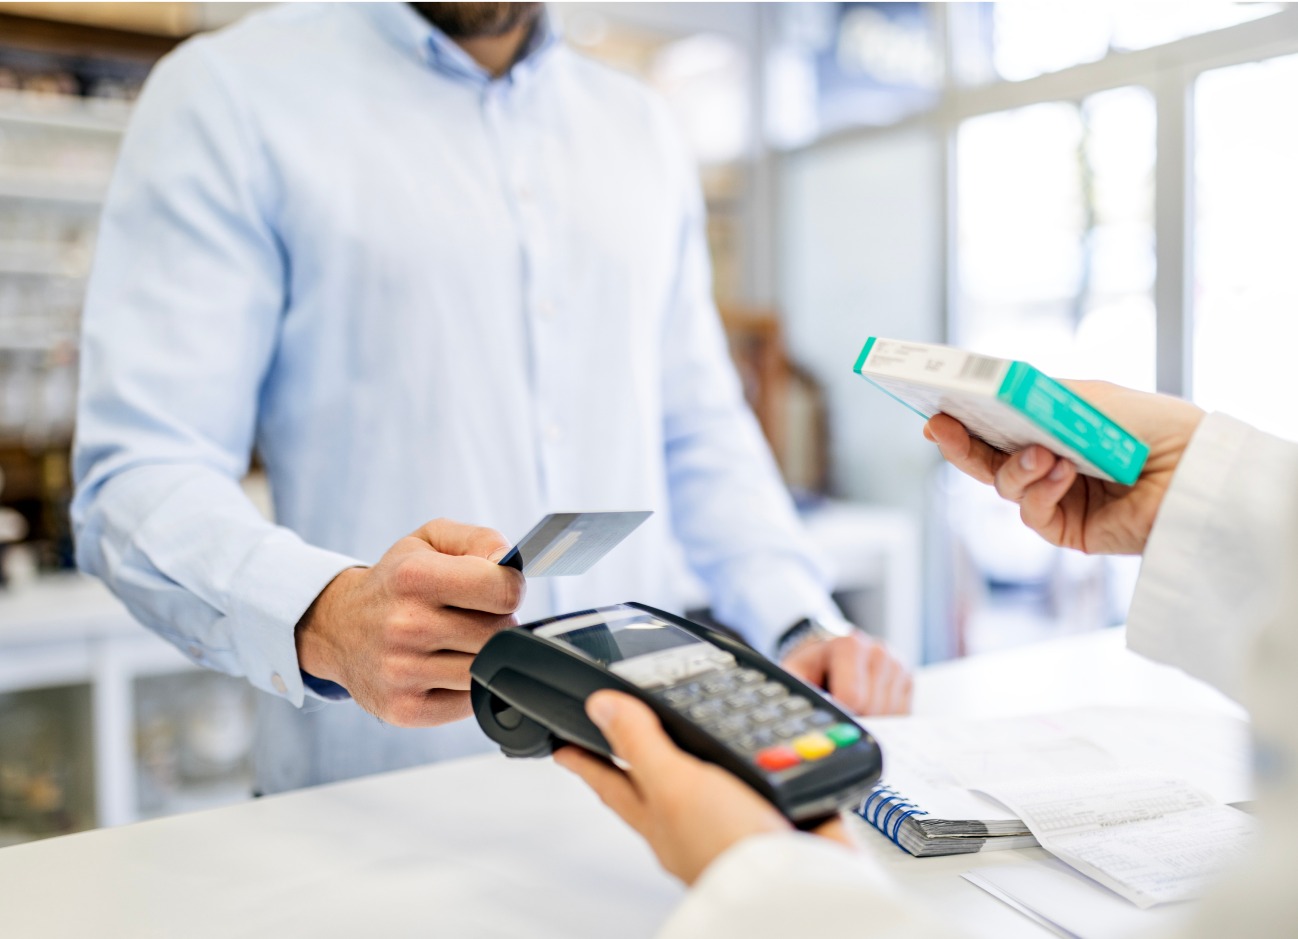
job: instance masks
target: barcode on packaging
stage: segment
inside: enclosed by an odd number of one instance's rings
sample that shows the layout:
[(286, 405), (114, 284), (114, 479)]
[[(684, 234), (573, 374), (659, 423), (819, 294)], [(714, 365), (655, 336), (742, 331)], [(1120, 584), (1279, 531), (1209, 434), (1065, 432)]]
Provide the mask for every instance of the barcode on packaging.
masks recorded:
[(995, 394), (1011, 363), (1005, 359), (969, 353), (949, 346), (879, 339), (874, 341), (870, 351), (858, 370), (863, 376), (872, 378), (894, 378), (923, 384), (936, 388), (971, 391), (984, 394)]
[(969, 354), (959, 375), (960, 380), (979, 381), (988, 381), (995, 378), (1004, 360), (997, 358), (972, 354)]

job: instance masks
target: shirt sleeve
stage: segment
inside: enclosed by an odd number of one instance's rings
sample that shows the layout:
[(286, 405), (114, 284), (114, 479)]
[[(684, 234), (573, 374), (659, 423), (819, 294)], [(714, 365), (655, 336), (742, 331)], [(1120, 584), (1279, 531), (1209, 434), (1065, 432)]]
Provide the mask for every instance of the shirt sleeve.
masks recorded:
[(1298, 474), (1298, 445), (1267, 435), (1223, 414), (1210, 414), (1202, 420), (1184, 454), (1165, 495), (1149, 537), (1128, 618), (1127, 642), (1131, 649), (1150, 658), (1175, 665), (1238, 699), (1241, 695), (1249, 648), (1276, 600), (1276, 585), (1283, 583), (1287, 541)]
[(157, 66), (134, 112), (106, 203), (83, 319), (81, 379), (74, 467), (77, 486), (73, 509), (79, 567), (102, 578), (138, 619), (200, 664), (247, 678), (258, 688), (301, 704), (304, 692), (295, 651), (293, 628), (315, 597), (339, 572), (361, 562), (305, 544), (295, 533), (264, 520), (236, 482), (246, 472), (255, 431), (260, 387), (273, 357), (286, 300), (284, 257), (268, 216), (271, 174), (260, 162), (254, 136), (198, 40), (185, 45)]
[(656, 939), (762, 939), (766, 937), (814, 936), (826, 939), (849, 937), (856, 939), (933, 939), (961, 936), (960, 930), (925, 914), (919, 902), (902, 894), (888, 876), (865, 857), (829, 840), (800, 832), (752, 836), (739, 842), (711, 863), (660, 931)]
[(828, 568), (809, 540), (759, 426), (745, 400), (713, 300), (701, 194), (691, 173), (677, 279), (664, 337), (664, 431), (667, 474), (675, 532), (684, 547), (687, 560), (708, 587), (715, 618), (743, 632), (755, 647), (770, 654), (782, 633), (806, 616), (839, 617), (840, 613), (830, 597)]

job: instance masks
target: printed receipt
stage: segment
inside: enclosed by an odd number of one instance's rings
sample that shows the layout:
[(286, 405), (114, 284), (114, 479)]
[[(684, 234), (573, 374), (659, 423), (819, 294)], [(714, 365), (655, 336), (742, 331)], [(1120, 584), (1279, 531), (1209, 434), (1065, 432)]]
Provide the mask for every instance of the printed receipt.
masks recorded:
[(1203, 791), (1175, 777), (1160, 774), (1116, 771), (984, 783), (982, 790), (1016, 813), (1045, 849), (1078, 870), (1143, 908), (1197, 897), (1219, 872), (1244, 858), (1256, 830), (1255, 821), (1245, 813), (1219, 803)]

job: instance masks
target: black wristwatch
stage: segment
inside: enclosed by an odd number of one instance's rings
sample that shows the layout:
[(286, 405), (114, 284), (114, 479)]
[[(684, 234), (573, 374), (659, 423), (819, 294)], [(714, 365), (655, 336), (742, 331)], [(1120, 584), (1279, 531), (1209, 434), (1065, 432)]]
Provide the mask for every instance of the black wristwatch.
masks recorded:
[(782, 661), (798, 646), (808, 641), (838, 638), (850, 635), (856, 627), (840, 617), (822, 617), (806, 617), (799, 621), (782, 634), (776, 645), (776, 662)]

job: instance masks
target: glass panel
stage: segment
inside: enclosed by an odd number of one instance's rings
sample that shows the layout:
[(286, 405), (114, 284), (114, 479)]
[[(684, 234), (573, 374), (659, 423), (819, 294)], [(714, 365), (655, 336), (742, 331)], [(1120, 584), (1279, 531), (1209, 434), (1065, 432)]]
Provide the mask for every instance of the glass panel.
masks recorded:
[(1230, 2), (1225, 0), (1179, 0), (1175, 3), (1161, 2), (1123, 2), (1118, 0), (1112, 3), (1113, 21), (1112, 48), (1117, 51), (1130, 51), (1152, 47), (1190, 36), (1209, 32), (1272, 15), (1282, 10), (1285, 4), (1271, 3)]
[(213, 672), (205, 671), (138, 678), (134, 683), (139, 805), (141, 819), (239, 802), (251, 796), (255, 692), (244, 680)]
[[(992, 77), (989, 70), (1005, 80), (1018, 81), (1100, 59), (1112, 51), (1131, 51), (1151, 47), (1270, 15), (1282, 9), (1281, 3), (1234, 3), (1227, 0), (1184, 0), (1176, 3), (1121, 0), (1058, 0), (1046, 4), (1035, 0), (1016, 0), (992, 4), (960, 4), (955, 6), (981, 9), (961, 9), (951, 23), (957, 78), (966, 84), (980, 84)], [(983, 49), (990, 43), (992, 70), (985, 68)], [(987, 7), (992, 7), (990, 31), (985, 24)]]
[(1077, 169), (1083, 130), (1079, 109), (1068, 103), (1050, 103), (974, 118), (961, 124), (957, 139), (958, 308), (953, 325), (957, 344), (990, 354), (1027, 359), (1047, 371), (1058, 373), (1060, 353), (1071, 344), (1073, 302), (1080, 280), (1082, 264), (1081, 237), (1085, 224), (1082, 181)]
[[(986, 354), (1029, 361), (1051, 375), (1106, 379), (1150, 391), (1154, 386), (1154, 305), (1153, 173), (1155, 150), (1155, 106), (1150, 92), (1130, 86), (1092, 95), (1080, 104), (1053, 102), (966, 120), (957, 135), (957, 272), (951, 328), (954, 343)], [(956, 552), (956, 599), (958, 644), (966, 652), (983, 651), (1047, 635), (1091, 629), (1123, 620), (1129, 603), (1135, 562), (1130, 559), (1102, 559), (1052, 548), (1021, 524), (1016, 506), (999, 499), (993, 490), (953, 473), (944, 481), (942, 497)]]
[(1298, 93), (1298, 55), (1205, 72), (1195, 86), (1195, 276), (1193, 397), (1205, 409), (1225, 411), (1270, 433), (1298, 440), (1298, 413), (1293, 406), (1290, 385), (1298, 333), (1298, 282), (1292, 274), (1298, 247), (1298, 124), (1288, 118)]
[(604, 665), (671, 648), (701, 643), (699, 638), (672, 624), (633, 608), (618, 606), (602, 611), (575, 617), (559, 619), (534, 630), (537, 636), (560, 641), (579, 650)]
[(0, 694), (0, 846), (88, 829), (94, 826), (93, 760), (91, 735), (90, 688), (84, 684)]
[(1107, 4), (1090, 0), (1043, 3), (1022, 1), (994, 4), (993, 62), (997, 73), (1006, 80), (1017, 81), (1103, 58), (1108, 52), (1112, 23), (1112, 13)]
[(983, 353), (1029, 361), (1052, 375), (1097, 377), (1148, 390), (1154, 388), (1153, 227), (1154, 102), (1148, 91), (1133, 86), (1093, 95), (1080, 107), (1059, 101), (970, 119), (960, 126), (957, 142), (957, 227), (959, 268), (953, 336), (957, 344)]

